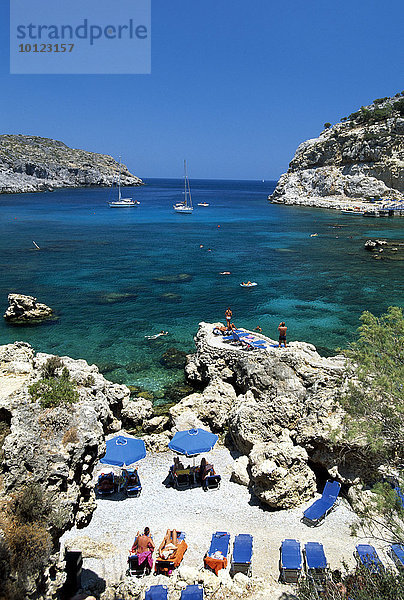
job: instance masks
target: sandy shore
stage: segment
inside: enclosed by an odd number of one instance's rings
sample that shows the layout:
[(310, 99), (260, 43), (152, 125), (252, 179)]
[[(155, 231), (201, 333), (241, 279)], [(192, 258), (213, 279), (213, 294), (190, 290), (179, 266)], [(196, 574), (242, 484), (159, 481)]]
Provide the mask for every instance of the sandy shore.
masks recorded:
[[(188, 548), (182, 564), (198, 568), (203, 566), (203, 557), (210, 544), (211, 534), (217, 530), (231, 532), (231, 547), (236, 533), (251, 533), (254, 538), (253, 577), (264, 577), (275, 585), (279, 575), (279, 547), (284, 538), (297, 538), (303, 544), (308, 541), (320, 541), (324, 546), (331, 569), (341, 568), (341, 561), (354, 565), (353, 550), (360, 539), (350, 536), (350, 526), (355, 518), (346, 500), (341, 499), (335, 509), (320, 527), (310, 528), (300, 522), (304, 510), (312, 501), (292, 510), (272, 511), (263, 509), (246, 487), (230, 482), (233, 458), (229, 450), (220, 444), (207, 456), (222, 476), (222, 484), (219, 490), (204, 492), (200, 487), (181, 491), (167, 487), (163, 484), (173, 457), (171, 452), (150, 454), (138, 464), (143, 487), (140, 498), (127, 498), (122, 494), (97, 499), (97, 507), (90, 525), (82, 531), (72, 530), (62, 538), (62, 542), (70, 540), (69, 544), (84, 550), (84, 582), (95, 574), (109, 583), (117, 582), (124, 578), (127, 567), (127, 555), (137, 531), (149, 525), (156, 544), (160, 543), (168, 527), (186, 531)], [(87, 537), (91, 539), (91, 552), (85, 550), (89, 545)], [(361, 542), (369, 541), (360, 537)], [(94, 557), (85, 558), (89, 553)], [(383, 551), (380, 556), (385, 559)]]

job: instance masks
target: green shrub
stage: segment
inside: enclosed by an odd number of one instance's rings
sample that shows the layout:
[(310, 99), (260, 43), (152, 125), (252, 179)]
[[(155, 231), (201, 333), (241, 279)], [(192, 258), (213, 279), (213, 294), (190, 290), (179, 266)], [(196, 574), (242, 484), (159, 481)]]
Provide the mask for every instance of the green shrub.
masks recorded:
[(332, 126), (331, 123), (327, 122), (325, 123), (324, 124), (324, 128), (327, 129), (331, 127)]
[(78, 401), (79, 397), (76, 387), (76, 385), (70, 378), (67, 369), (64, 369), (60, 378), (54, 377), (46, 379), (42, 379), (29, 386), (29, 392), (32, 400), (39, 401), (43, 408), (50, 408), (62, 405), (68, 405)]
[(362, 315), (358, 341), (351, 344), (345, 355), (352, 360), (352, 370), (358, 382), (352, 381), (347, 394), (341, 398), (342, 404), (348, 414), (346, 425), (349, 436), (353, 439), (357, 438), (365, 442), (370, 450), (384, 453), (393, 457), (403, 457), (404, 439), (404, 322), (403, 309), (398, 307), (389, 307), (387, 313), (377, 317), (366, 310)]
[(404, 572), (397, 573), (388, 570), (373, 574), (367, 569), (363, 567), (359, 567), (347, 574), (339, 581), (340, 577), (335, 581), (329, 581), (326, 585), (325, 591), (321, 594), (316, 591), (315, 587), (311, 581), (307, 579), (301, 581), (298, 587), (297, 596), (298, 600), (318, 600), (322, 598), (329, 600), (344, 600), (348, 597), (352, 600), (404, 600)]

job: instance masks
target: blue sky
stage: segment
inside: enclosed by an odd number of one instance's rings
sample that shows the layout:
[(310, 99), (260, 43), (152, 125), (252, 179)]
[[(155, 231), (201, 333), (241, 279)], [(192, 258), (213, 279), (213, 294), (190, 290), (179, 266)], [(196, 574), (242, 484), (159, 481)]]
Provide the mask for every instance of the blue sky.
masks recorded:
[(276, 2), (269, 0), (205, 0), (201, 2), (178, 0), (152, 0), (152, 75), (10, 75), (8, 58), (9, 26), (8, 1), (0, 4), (0, 133), (34, 134), (61, 140), (70, 146), (124, 157), (123, 161), (140, 177), (180, 177), (184, 158), (188, 159), (190, 178), (277, 179), (286, 169), (299, 143), (320, 133), (326, 121), (334, 122), (375, 99), (404, 90), (402, 28), (404, 10), (402, 1), (344, 0), (332, 3), (319, 0)]

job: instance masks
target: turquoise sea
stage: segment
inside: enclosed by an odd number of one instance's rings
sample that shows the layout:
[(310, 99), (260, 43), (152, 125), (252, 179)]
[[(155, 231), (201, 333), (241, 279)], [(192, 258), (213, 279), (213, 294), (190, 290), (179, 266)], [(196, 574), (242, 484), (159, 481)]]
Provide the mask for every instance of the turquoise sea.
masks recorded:
[[(368, 237), (403, 238), (404, 219), (367, 219), (319, 209), (270, 205), (266, 199), (276, 182), (190, 180), (194, 203), (209, 202), (209, 207), (196, 207), (192, 215), (174, 214), (172, 204), (182, 199), (182, 180), (154, 180), (139, 188), (126, 188), (125, 195), (139, 199), (139, 207), (110, 209), (106, 202), (116, 195), (116, 190), (89, 188), (41, 193), (0, 196), (0, 310), (5, 311), (9, 291), (32, 295), (54, 308), (59, 317), (57, 321), (33, 327), (13, 327), (0, 320), (0, 344), (17, 340), (29, 341), (37, 350), (80, 358), (99, 364), (110, 379), (142, 387), (162, 397), (164, 387), (182, 378), (182, 369), (166, 369), (159, 362), (163, 353), (172, 347), (189, 352), (194, 350), (193, 338), (199, 321), (223, 321), (226, 307), (231, 306), (235, 324), (249, 329), (260, 325), (266, 335), (276, 337), (279, 320), (286, 320), (290, 340), (308, 340), (326, 353), (345, 345), (354, 338), (360, 314), (365, 308), (379, 315), (390, 305), (404, 305), (404, 269), (401, 261), (375, 261), (363, 246)], [(150, 342), (144, 336), (164, 330), (170, 333), (166, 336)], [(239, 286), (242, 280), (257, 281), (256, 288), (245, 289)], [(176, 281), (178, 274), (188, 274), (184, 281)], [(220, 271), (230, 271), (231, 275), (220, 275)], [(39, 251), (34, 248), (33, 240), (41, 247)]]

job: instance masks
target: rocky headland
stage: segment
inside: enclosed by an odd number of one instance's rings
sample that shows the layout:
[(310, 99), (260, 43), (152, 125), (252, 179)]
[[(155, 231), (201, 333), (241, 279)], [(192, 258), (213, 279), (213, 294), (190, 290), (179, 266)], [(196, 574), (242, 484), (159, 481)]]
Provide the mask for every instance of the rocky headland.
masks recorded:
[(298, 147), (286, 173), (281, 176), (275, 190), (269, 198), (272, 203), (305, 205), (327, 208), (343, 208), (348, 206), (369, 207), (368, 200), (377, 199), (404, 200), (404, 99), (400, 93), (394, 97), (379, 99), (344, 118), (332, 127), (329, 122), (319, 137), (305, 141)]
[[(363, 484), (380, 479), (380, 472), (387, 472), (383, 461), (368, 456), (363, 448), (344, 441), (344, 414), (337, 397), (347, 384), (348, 376), (344, 356), (321, 357), (310, 343), (292, 342), (287, 349), (279, 349), (274, 341), (264, 337), (270, 347), (265, 351), (249, 351), (227, 344), (213, 334), (214, 324), (200, 323), (195, 339), (196, 353), (187, 357), (186, 378), (194, 391), (165, 412), (143, 397), (132, 397), (128, 387), (108, 382), (94, 365), (90, 366), (84, 361), (38, 353), (28, 344), (19, 342), (0, 347), (0, 409), (1, 509), (0, 566), (5, 575), (0, 586), (19, 585), (25, 599), (55, 599), (65, 579), (63, 557), (59, 556), (60, 539), (69, 529), (87, 527), (96, 506), (94, 490), (95, 469), (105, 450), (105, 437), (120, 431), (142, 435), (151, 456), (148, 477), (142, 520), (162, 520), (161, 530), (169, 525), (163, 506), (167, 501), (161, 482), (169, 463), (168, 442), (176, 431), (201, 426), (219, 434), (218, 456), (219, 467), (223, 449), (228, 457), (223, 465), (225, 507), (219, 494), (212, 501), (223, 520), (231, 518), (230, 499), (234, 497), (234, 518), (239, 518), (251, 503), (250, 528), (258, 526), (260, 506), (270, 508), (268, 526), (276, 522), (273, 511), (292, 515), (289, 525), (296, 533), (303, 505), (311, 500), (329, 477), (339, 480), (349, 495)], [(184, 567), (176, 591), (187, 582), (203, 581), (205, 591), (231, 599), (230, 589), (247, 594), (260, 581), (231, 582), (224, 572), (220, 578)], [(196, 505), (181, 512), (195, 531), (197, 557), (206, 544), (213, 525), (206, 523), (200, 497), (194, 493)], [(104, 500), (101, 522), (116, 529), (117, 515), (121, 514), (120, 526), (128, 538), (131, 505), (117, 502), (113, 515)], [(143, 587), (124, 579), (124, 569), (117, 572), (115, 581), (121, 598), (139, 598)], [(351, 512), (345, 507), (332, 525), (336, 532), (344, 520), (344, 534), (349, 539), (348, 524)], [(18, 560), (15, 532), (21, 545), (29, 541), (28, 564)], [(99, 581), (92, 591), (106, 600), (115, 597), (116, 587), (97, 588)], [(274, 565), (277, 557), (275, 545), (286, 533), (276, 529), (272, 546)], [(125, 548), (106, 550), (107, 554), (116, 552), (126, 561), (128, 542), (125, 538)], [(27, 499), (27, 494), (35, 499), (35, 511)], [(175, 505), (176, 490), (169, 490)], [(95, 530), (100, 535), (99, 521)], [(264, 535), (263, 548), (268, 546)]]
[[(52, 139), (25, 135), (0, 135), (0, 193), (14, 193), (51, 191), (58, 188), (97, 186), (110, 186), (117, 181), (119, 173), (119, 164), (111, 156), (70, 148), (63, 143)], [(142, 180), (130, 172), (125, 165), (121, 165), (121, 182), (123, 186), (136, 186), (142, 184)]]

